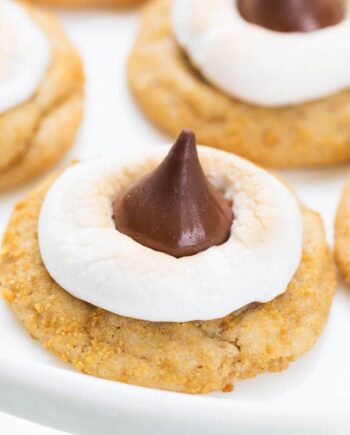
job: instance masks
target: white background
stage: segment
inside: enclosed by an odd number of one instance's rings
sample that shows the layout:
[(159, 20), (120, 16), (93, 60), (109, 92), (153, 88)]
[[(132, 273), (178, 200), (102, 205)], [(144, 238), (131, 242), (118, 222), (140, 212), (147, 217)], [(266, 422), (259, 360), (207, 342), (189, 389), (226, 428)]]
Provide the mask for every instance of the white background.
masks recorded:
[(42, 426), (8, 415), (9, 414), (0, 413), (0, 432), (4, 435), (63, 435), (67, 432), (62, 432)]

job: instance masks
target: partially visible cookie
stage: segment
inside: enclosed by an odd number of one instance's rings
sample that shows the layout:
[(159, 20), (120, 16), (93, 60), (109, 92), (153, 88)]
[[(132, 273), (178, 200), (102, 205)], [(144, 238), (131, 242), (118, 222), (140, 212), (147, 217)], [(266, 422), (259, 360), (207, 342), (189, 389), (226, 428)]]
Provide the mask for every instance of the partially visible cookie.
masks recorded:
[(336, 260), (342, 274), (346, 282), (350, 285), (350, 179), (346, 182), (338, 208), (335, 223), (335, 250)]
[(231, 390), (234, 380), (252, 377), (266, 371), (279, 371), (287, 368), (290, 363), (312, 347), (322, 331), (327, 319), (336, 285), (335, 271), (332, 257), (326, 242), (322, 221), (319, 215), (302, 207), (304, 235), (302, 260), (298, 270), (285, 293), (267, 304), (255, 304), (221, 319), (210, 321), (198, 321), (183, 323), (160, 323), (136, 320), (119, 316), (95, 307), (73, 297), (60, 287), (49, 275), (41, 259), (37, 237), (38, 219), (43, 199), (48, 189), (56, 177), (52, 175), (17, 205), (4, 237), (0, 270), (2, 293), (14, 312), (34, 339), (38, 339), (44, 347), (82, 372), (117, 381), (150, 387), (190, 393), (202, 393), (214, 390)]
[(76, 51), (66, 37), (55, 17), (32, 6), (24, 4), (31, 16), (44, 31), (48, 38), (52, 49), (52, 57), (51, 64), (42, 83), (32, 98), (20, 105), (0, 115), (0, 191), (13, 187), (33, 177), (47, 169), (60, 160), (72, 145), (81, 119), (83, 108), (83, 97), (84, 77), (82, 64)]
[(140, 4), (146, 0), (30, 0), (34, 3), (50, 6), (54, 6), (75, 7), (75, 6), (80, 7), (80, 6), (87, 7), (91, 7), (96, 6), (101, 7), (126, 6), (130, 6)]
[(170, 0), (154, 0), (146, 5), (142, 15), (139, 33), (129, 59), (128, 75), (130, 87), (137, 102), (148, 117), (159, 127), (174, 137), (183, 127), (188, 127), (196, 131), (199, 143), (233, 152), (260, 164), (273, 167), (287, 167), (325, 165), (334, 164), (350, 160), (350, 89), (343, 91), (329, 97), (303, 104), (278, 108), (267, 108), (251, 105), (229, 96), (204, 79), (192, 66), (187, 56), (175, 40), (170, 23)]

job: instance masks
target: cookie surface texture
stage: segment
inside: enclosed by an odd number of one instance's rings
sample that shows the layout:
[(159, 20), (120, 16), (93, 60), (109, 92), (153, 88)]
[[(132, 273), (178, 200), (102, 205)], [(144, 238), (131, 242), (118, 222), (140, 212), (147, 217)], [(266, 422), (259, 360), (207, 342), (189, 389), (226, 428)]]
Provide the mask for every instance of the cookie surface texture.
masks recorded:
[(34, 3), (46, 6), (51, 6), (74, 7), (115, 7), (113, 6), (120, 7), (125, 7), (137, 5), (144, 2), (146, 0), (30, 0)]
[(350, 180), (349, 178), (344, 188), (338, 208), (335, 223), (335, 251), (337, 263), (342, 274), (346, 282), (350, 285)]

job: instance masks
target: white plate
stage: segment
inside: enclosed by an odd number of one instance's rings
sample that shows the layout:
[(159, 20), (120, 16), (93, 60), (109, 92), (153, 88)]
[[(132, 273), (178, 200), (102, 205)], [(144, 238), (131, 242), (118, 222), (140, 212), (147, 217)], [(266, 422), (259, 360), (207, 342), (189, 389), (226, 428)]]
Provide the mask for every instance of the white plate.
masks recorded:
[[(60, 429), (85, 434), (144, 434), (160, 435), (167, 434), (266, 434), (273, 435), (302, 433), (342, 435), (350, 433), (349, 405), (350, 401), (350, 349), (349, 345), (350, 327), (350, 291), (341, 286), (337, 293), (329, 321), (324, 334), (315, 347), (283, 373), (262, 375), (252, 380), (237, 382), (235, 391), (231, 393), (218, 393), (202, 396), (192, 396), (130, 386), (82, 375), (59, 361), (41, 348), (18, 323), (4, 303), (0, 301), (0, 408), (7, 412)], [(125, 63), (137, 26), (137, 13), (89, 12), (60, 13), (69, 34), (76, 44), (84, 58), (88, 82), (86, 116), (77, 145), (71, 156), (85, 157), (105, 153), (109, 155), (123, 153), (132, 148), (141, 148), (170, 141), (149, 124), (137, 109), (127, 89), (126, 82)], [(306, 203), (323, 214), (330, 242), (332, 238), (333, 218), (341, 187), (349, 170), (344, 167), (336, 169), (284, 173)], [(0, 214), (1, 230), (5, 226), (14, 203), (30, 186), (0, 198), (1, 208)]]

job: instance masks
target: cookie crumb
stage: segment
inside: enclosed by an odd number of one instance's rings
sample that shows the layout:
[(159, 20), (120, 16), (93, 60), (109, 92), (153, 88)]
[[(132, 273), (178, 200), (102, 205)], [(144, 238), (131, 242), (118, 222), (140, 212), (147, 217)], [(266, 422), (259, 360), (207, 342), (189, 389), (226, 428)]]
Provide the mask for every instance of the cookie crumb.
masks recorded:
[(232, 392), (234, 389), (233, 383), (230, 383), (228, 384), (224, 387), (222, 391), (226, 393)]
[(11, 291), (6, 289), (2, 291), (2, 296), (5, 301), (10, 304), (15, 300), (15, 294)]

